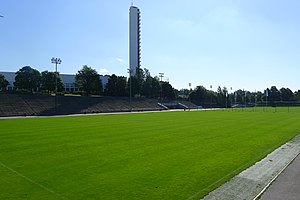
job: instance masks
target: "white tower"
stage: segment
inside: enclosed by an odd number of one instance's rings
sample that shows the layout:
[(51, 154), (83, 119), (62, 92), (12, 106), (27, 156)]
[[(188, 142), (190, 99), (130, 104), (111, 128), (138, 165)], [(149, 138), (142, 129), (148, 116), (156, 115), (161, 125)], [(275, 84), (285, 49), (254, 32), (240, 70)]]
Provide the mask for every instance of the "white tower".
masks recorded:
[(129, 11), (129, 67), (131, 71), (131, 76), (135, 76), (136, 74), (136, 69), (141, 67), (140, 66), (141, 53), (140, 38), (141, 31), (140, 28), (140, 11), (137, 7), (133, 6), (131, 6)]

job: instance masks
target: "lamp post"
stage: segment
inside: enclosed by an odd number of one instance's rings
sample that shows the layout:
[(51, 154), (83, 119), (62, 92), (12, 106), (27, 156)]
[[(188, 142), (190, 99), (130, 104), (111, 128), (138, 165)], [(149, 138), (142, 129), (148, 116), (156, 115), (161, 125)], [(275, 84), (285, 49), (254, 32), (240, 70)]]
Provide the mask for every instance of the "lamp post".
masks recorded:
[(230, 87), (231, 92), (230, 95), (230, 106), (232, 109), (233, 98), (232, 100), (233, 95), (232, 91), (232, 87)]
[(130, 113), (132, 110), (132, 98), (131, 100), (132, 92), (132, 80), (131, 82), (132, 77), (131, 79), (132, 69), (129, 68), (128, 70), (130, 83), (128, 84), (130, 84), (129, 91), (129, 95), (130, 109)]
[(159, 73), (159, 76), (161, 80), (160, 81), (161, 85), (160, 83), (161, 87), (161, 98), (160, 96), (162, 102), (162, 78), (164, 77), (164, 73)]
[(244, 93), (244, 97), (245, 99), (244, 98), (245, 104), (245, 108), (247, 108), (247, 91), (245, 89)]
[(212, 100), (213, 96), (212, 85), (210, 85), (211, 93), (211, 105), (210, 106), (212, 110)]
[(257, 91), (255, 89), (255, 110), (256, 112), (257, 100)]
[(228, 91), (225, 91), (226, 103), (226, 110), (228, 107)]
[[(190, 92), (189, 93), (189, 102), (191, 103), (191, 97), (192, 89), (192, 85), (193, 84), (189, 83)], [(190, 110), (191, 104), (189, 106), (189, 110)]]
[(57, 65), (60, 64), (61, 64), (62, 60), (60, 58), (56, 58), (52, 57), (51, 62), (51, 63), (55, 64), (55, 113), (57, 113)]
[(266, 99), (266, 110), (267, 112), (268, 100), (268, 88), (267, 88), (265, 93)]

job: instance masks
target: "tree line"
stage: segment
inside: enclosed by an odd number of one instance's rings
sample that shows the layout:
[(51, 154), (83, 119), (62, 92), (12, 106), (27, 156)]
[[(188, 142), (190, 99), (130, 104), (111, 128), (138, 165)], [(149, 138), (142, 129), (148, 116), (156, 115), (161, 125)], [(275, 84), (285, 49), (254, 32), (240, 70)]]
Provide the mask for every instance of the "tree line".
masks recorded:
[(188, 99), (197, 105), (200, 105), (204, 107), (230, 107), (234, 105), (246, 106), (263, 105), (267, 103), (272, 106), (281, 102), (291, 102), (300, 101), (300, 90), (294, 92), (287, 88), (282, 88), (278, 90), (276, 86), (273, 86), (263, 91), (252, 92), (240, 89), (235, 91), (229, 90), (225, 87), (222, 88), (219, 86), (216, 92), (211, 90), (209, 90), (202, 86), (198, 86), (192, 90), (184, 89), (179, 92), (182, 94), (186, 94)]
[[(148, 69), (137, 69), (136, 75), (128, 78), (123, 76), (118, 76), (114, 74), (108, 77), (108, 81), (104, 88), (99, 75), (96, 70), (86, 65), (83, 65), (82, 69), (77, 72), (75, 76), (75, 85), (77, 89), (77, 93), (84, 95), (96, 95), (119, 96), (128, 96), (131, 88), (131, 96), (143, 96), (149, 98), (174, 99), (176, 95), (175, 90), (169, 82), (161, 81), (160, 82), (157, 76), (153, 77)], [(46, 71), (41, 72), (29, 66), (24, 66), (15, 73), (16, 75), (14, 85), (14, 89), (17, 91), (33, 92), (52, 93), (58, 92), (60, 93), (64, 92), (64, 85), (59, 73)], [(5, 91), (9, 84), (3, 75), (0, 74), (0, 91)]]
[[(182, 98), (190, 101), (198, 106), (209, 107), (229, 107), (233, 105), (244, 105), (265, 104), (267, 101), (271, 105), (277, 102), (291, 102), (300, 101), (300, 90), (294, 92), (287, 88), (278, 89), (275, 85), (263, 91), (253, 92), (242, 90), (240, 89), (235, 91), (229, 90), (225, 87), (218, 87), (217, 91), (209, 90), (202, 86), (198, 86), (193, 89), (181, 89), (180, 91), (173, 88), (169, 82), (161, 81), (160, 82), (158, 76), (153, 77), (148, 69), (137, 69), (136, 76), (128, 77), (113, 75), (109, 76), (108, 81), (104, 88), (100, 76), (96, 70), (84, 64), (82, 68), (75, 74), (75, 85), (77, 89), (77, 93), (84, 95), (95, 95), (118, 96), (129, 96), (131, 87), (131, 92), (132, 96), (141, 96), (150, 98), (171, 100), (177, 98)], [(59, 73), (46, 71), (41, 72), (29, 66), (24, 66), (15, 73), (16, 75), (14, 85), (14, 90), (19, 91), (34, 92), (53, 93), (57, 90), (59, 92), (64, 92), (64, 85)], [(0, 91), (5, 91), (9, 84), (3, 75), (0, 74)]]

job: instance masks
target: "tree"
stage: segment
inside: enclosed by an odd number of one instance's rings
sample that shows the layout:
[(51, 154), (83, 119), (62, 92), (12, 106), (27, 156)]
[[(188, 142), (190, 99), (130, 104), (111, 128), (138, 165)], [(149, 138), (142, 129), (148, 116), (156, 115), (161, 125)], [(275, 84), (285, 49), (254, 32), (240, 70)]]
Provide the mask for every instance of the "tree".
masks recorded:
[(226, 100), (227, 96), (226, 96), (228, 92), (226, 87), (225, 87), (222, 89), (219, 85), (217, 92), (217, 104), (222, 107), (226, 107)]
[(243, 98), (244, 100), (244, 91), (240, 89), (236, 91), (234, 95), (236, 96), (234, 97), (236, 102), (242, 104), (244, 103)]
[(17, 89), (21, 89), (26, 90), (31, 92), (36, 91), (37, 91), (40, 86), (41, 80), (41, 76), (39, 71), (30, 67), (31, 66), (25, 66), (15, 73), (17, 74), (16, 75), (14, 85)]
[(151, 80), (151, 94), (152, 98), (158, 98), (160, 94), (160, 84), (159, 79), (156, 75), (155, 77), (152, 77)]
[(147, 97), (148, 98), (158, 98), (160, 94), (160, 85), (159, 81), (157, 77), (152, 77), (148, 69), (144, 69), (145, 80), (143, 81), (142, 90), (142, 95)]
[(0, 74), (0, 91), (2, 91), (6, 90), (6, 88), (9, 84), (9, 82), (5, 79), (4, 75)]
[(145, 80), (145, 74), (143, 70), (144, 69), (138, 68), (137, 67), (136, 74), (137, 75), (130, 77), (128, 84), (128, 89), (130, 86), (130, 81), (131, 83), (132, 95), (140, 95), (142, 94), (142, 90), (143, 84)]
[(127, 81), (125, 77), (121, 76), (119, 76), (119, 77), (114, 74), (110, 76), (106, 85), (105, 94), (109, 96), (125, 96), (126, 94), (126, 87)]
[(83, 68), (77, 72), (75, 79), (75, 83), (79, 89), (80, 90), (84, 92), (85, 92), (86, 95), (95, 94), (101, 94), (103, 90), (102, 83), (100, 76), (97, 72), (95, 72), (97, 71), (86, 65), (83, 65)]
[(280, 91), (281, 100), (284, 101), (290, 101), (294, 99), (294, 93), (288, 88), (281, 88)]
[(105, 94), (109, 96), (118, 96), (117, 91), (117, 81), (118, 77), (114, 74), (112, 74), (109, 78), (107, 83), (106, 86), (105, 90)]
[(296, 100), (299, 101), (300, 101), (300, 90), (299, 90), (295, 92), (294, 95)]
[(167, 82), (163, 82), (161, 83), (162, 85), (162, 97), (163, 99), (167, 99), (171, 100), (175, 98), (175, 94), (174, 89), (171, 84), (170, 84)]
[(269, 91), (268, 101), (278, 101), (282, 100), (280, 98), (280, 93), (276, 87), (277, 86), (272, 86), (270, 90)]
[(190, 93), (189, 98), (192, 102), (194, 102), (198, 105), (202, 105), (202, 106), (206, 103), (210, 102), (211, 100), (211, 96), (206, 88), (202, 86), (198, 86)]
[(191, 89), (180, 89), (178, 92), (178, 96), (182, 98), (186, 98), (186, 100), (192, 91)]
[(257, 93), (256, 100), (257, 98), (257, 102), (262, 102), (263, 100), (263, 93), (259, 91)]
[(61, 78), (59, 74), (60, 73), (53, 72), (43, 71), (41, 74), (41, 89), (46, 91), (49, 92), (55, 92), (56, 86), (55, 87), (56, 79), (56, 75), (57, 77), (57, 90), (58, 92), (62, 92), (64, 90), (64, 86)]
[(127, 78), (123, 76), (118, 76), (117, 82), (116, 87), (117, 85), (117, 92), (118, 96), (126, 96), (127, 94), (126, 85), (127, 87)]

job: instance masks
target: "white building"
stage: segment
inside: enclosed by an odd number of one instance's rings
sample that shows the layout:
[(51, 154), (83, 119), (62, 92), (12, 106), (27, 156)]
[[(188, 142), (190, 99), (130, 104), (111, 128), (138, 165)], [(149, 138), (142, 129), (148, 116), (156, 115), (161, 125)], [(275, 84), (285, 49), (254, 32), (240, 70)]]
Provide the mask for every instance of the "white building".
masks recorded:
[(140, 47), (141, 39), (141, 26), (140, 15), (140, 11), (137, 7), (133, 6), (131, 6), (129, 12), (129, 67), (131, 71), (131, 76), (135, 76), (137, 67), (138, 68), (140, 68), (141, 62), (141, 45)]

